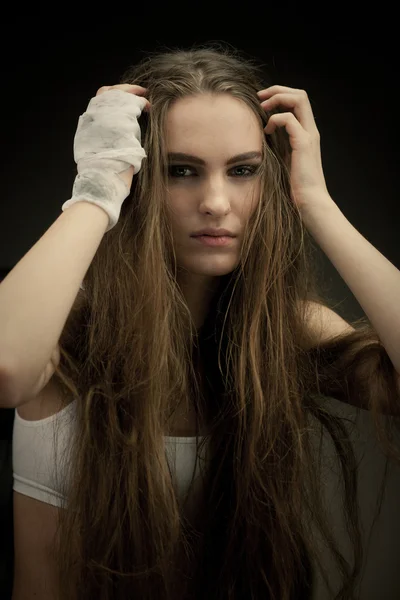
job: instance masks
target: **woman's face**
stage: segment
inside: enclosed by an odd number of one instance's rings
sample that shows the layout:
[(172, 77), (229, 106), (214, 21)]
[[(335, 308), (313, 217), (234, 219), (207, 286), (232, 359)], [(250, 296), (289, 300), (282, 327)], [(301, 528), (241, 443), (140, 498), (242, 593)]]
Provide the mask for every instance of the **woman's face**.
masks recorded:
[[(263, 132), (256, 116), (248, 106), (238, 99), (226, 94), (214, 95), (199, 95), (179, 99), (169, 110), (166, 122), (166, 141), (169, 158), (168, 167), (168, 204), (170, 211), (175, 250), (179, 267), (187, 284), (212, 284), (212, 279), (232, 272), (238, 264), (245, 224), (255, 209), (259, 200), (260, 178), (256, 169), (261, 163)], [(205, 227), (225, 228), (236, 235), (227, 246), (205, 246), (193, 237), (193, 233)], [(231, 160), (235, 156), (251, 152), (260, 154), (256, 157)], [(192, 155), (193, 159), (171, 156), (177, 153)]]

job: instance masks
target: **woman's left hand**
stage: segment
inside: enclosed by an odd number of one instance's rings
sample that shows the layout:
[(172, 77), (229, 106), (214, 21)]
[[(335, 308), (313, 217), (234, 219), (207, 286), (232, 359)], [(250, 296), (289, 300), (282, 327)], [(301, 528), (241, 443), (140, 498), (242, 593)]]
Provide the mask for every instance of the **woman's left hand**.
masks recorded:
[(277, 127), (285, 127), (290, 139), (291, 151), (290, 169), (291, 197), (300, 210), (307, 209), (322, 205), (327, 202), (333, 202), (328, 193), (322, 166), (320, 143), (320, 135), (316, 125), (307, 93), (303, 90), (277, 85), (256, 92), (261, 101), (261, 105), (267, 112), (278, 107), (283, 107), (289, 111), (271, 115), (264, 130), (266, 134), (272, 134)]

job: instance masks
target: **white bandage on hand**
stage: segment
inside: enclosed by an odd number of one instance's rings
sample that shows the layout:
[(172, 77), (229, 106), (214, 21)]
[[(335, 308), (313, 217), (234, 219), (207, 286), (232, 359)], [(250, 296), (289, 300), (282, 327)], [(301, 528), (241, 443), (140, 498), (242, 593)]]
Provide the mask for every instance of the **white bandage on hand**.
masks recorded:
[(72, 197), (61, 206), (63, 211), (75, 203), (81, 201), (93, 202), (105, 210), (109, 217), (108, 232), (118, 221), (122, 204), (129, 194), (130, 190), (118, 174), (134, 166), (134, 174), (139, 172), (143, 158), (147, 156), (141, 145), (141, 132), (137, 119), (146, 105), (146, 99), (119, 89), (111, 89), (91, 99), (86, 112), (79, 117), (78, 125), (74, 140), (74, 156), (78, 173), (73, 186)]

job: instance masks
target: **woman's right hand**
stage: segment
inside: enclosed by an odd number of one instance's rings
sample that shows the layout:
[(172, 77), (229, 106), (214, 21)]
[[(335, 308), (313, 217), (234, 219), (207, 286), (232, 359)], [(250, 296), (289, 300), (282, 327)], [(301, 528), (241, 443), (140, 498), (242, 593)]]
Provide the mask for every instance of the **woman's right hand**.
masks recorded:
[[(111, 89), (120, 89), (127, 92), (127, 93), (131, 93), (135, 95), (145, 97), (147, 90), (148, 89), (138, 85), (122, 84), (111, 86), (103, 86), (97, 90), (96, 96), (97, 96)], [(150, 107), (150, 103), (151, 102), (147, 101), (147, 106), (143, 109), (148, 112)]]
[(62, 205), (63, 212), (75, 203), (82, 201), (91, 202), (101, 207), (109, 215), (109, 225), (106, 232), (115, 226), (118, 221), (123, 202), (129, 195), (134, 174), (140, 171), (142, 160), (147, 156), (141, 143), (141, 131), (138, 119), (144, 110), (148, 112), (151, 103), (145, 98), (146, 88), (136, 85), (120, 84), (113, 86), (102, 86), (91, 100), (85, 112), (79, 118), (77, 130), (74, 139), (74, 156), (78, 173), (73, 186), (72, 197)]
[[(96, 96), (100, 95), (109, 90), (114, 89), (120, 89), (127, 92), (138, 96), (145, 97), (147, 89), (139, 85), (119, 84), (118, 85), (108, 86), (103, 86), (97, 90)], [(130, 190), (132, 183), (134, 171), (134, 167), (132, 166), (125, 171), (119, 173), (119, 177), (123, 180)], [(150, 109), (150, 103), (149, 100), (143, 110), (148, 113)]]

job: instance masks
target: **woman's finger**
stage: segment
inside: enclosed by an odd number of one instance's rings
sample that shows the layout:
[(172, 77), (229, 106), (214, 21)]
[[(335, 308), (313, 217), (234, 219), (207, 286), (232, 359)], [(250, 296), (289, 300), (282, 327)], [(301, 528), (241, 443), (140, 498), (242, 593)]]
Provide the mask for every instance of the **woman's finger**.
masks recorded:
[(103, 86), (98, 89), (96, 95), (99, 95), (111, 89), (120, 89), (123, 91), (134, 93), (136, 95), (144, 96), (147, 92), (147, 88), (139, 85), (123, 84), (118, 84), (111, 86)]
[[(125, 84), (119, 84), (111, 86), (103, 86), (97, 90), (96, 96), (103, 94), (103, 93), (112, 89), (119, 89), (128, 93), (131, 93), (138, 96), (145, 97), (147, 92), (147, 88), (139, 85)], [(151, 106), (150, 102), (146, 99), (146, 104), (143, 110), (149, 112)]]

